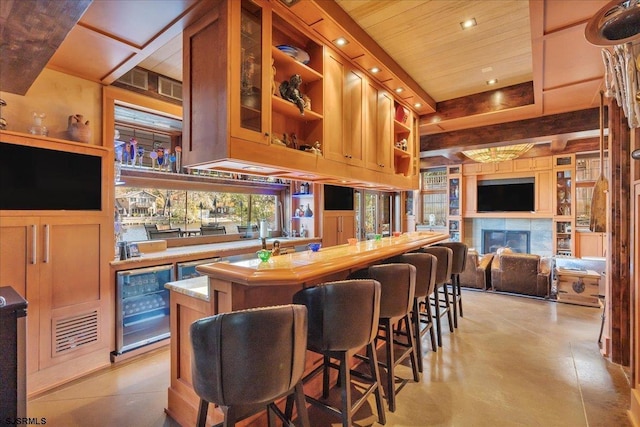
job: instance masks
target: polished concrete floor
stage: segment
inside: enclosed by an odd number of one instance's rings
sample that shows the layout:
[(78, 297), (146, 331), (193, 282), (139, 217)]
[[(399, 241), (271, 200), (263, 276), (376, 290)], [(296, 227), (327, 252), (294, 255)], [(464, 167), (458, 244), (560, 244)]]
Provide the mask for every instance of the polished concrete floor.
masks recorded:
[[(630, 426), (626, 413), (629, 404), (630, 392), (627, 371), (619, 366), (610, 364), (600, 356), (597, 342), (602, 312), (598, 309), (514, 296), (464, 290), (464, 316), (454, 334), (445, 332), (442, 349), (435, 353), (427, 350), (424, 359), (424, 373), (419, 383), (409, 382), (398, 392), (397, 410), (393, 413), (387, 412), (387, 426), (591, 426)], [(176, 426), (164, 413), (169, 381), (169, 354), (167, 349), (162, 349), (87, 377), (28, 402), (28, 417), (46, 417), (46, 426), (126, 426), (139, 427)], [(376, 426), (375, 405), (365, 406), (357, 415), (357, 426)], [(317, 409), (311, 407), (310, 416), (314, 426), (339, 425), (338, 420), (327, 417)], [(410, 369), (401, 365), (399, 374), (410, 379)]]

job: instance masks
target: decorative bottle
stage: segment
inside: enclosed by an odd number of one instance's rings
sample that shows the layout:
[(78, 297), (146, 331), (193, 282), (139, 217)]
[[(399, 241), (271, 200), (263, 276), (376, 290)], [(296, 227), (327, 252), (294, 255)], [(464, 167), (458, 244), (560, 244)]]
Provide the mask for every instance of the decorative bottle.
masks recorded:
[(305, 210), (304, 211), (304, 216), (307, 217), (311, 217), (313, 216), (313, 212), (310, 208), (310, 206), (308, 203), (307, 206)]

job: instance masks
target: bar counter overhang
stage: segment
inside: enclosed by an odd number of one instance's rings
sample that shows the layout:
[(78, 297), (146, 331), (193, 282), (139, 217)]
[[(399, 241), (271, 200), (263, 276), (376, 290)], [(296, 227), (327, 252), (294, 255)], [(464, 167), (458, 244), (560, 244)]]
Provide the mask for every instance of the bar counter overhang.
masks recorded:
[[(189, 328), (191, 323), (200, 318), (234, 310), (290, 303), (295, 292), (302, 288), (325, 282), (344, 279), (352, 272), (375, 264), (385, 259), (448, 239), (449, 235), (433, 232), (411, 232), (399, 236), (359, 242), (354, 245), (340, 245), (321, 249), (317, 252), (305, 251), (272, 257), (268, 262), (260, 262), (259, 258), (233, 263), (219, 262), (196, 267), (199, 272), (208, 276), (208, 292), (194, 292), (174, 286), (168, 286), (171, 291), (170, 325), (171, 329), (171, 382), (168, 392), (168, 405), (165, 411), (182, 426), (195, 425), (199, 400), (191, 385), (191, 350), (189, 340)], [(320, 362), (320, 358), (307, 352), (306, 371), (310, 371)], [(211, 410), (209, 414), (209, 422), (216, 423), (222, 421), (222, 412)], [(309, 394), (314, 394), (315, 390), (304, 390)]]

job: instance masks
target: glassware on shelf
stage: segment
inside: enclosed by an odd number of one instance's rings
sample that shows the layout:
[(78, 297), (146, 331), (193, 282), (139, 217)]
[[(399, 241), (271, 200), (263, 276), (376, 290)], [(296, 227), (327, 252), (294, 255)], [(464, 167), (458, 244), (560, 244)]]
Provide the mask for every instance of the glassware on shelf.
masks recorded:
[(32, 112), (33, 119), (33, 123), (29, 130), (29, 133), (35, 135), (39, 135), (48, 136), (48, 129), (44, 124), (44, 120), (46, 117), (45, 113)]

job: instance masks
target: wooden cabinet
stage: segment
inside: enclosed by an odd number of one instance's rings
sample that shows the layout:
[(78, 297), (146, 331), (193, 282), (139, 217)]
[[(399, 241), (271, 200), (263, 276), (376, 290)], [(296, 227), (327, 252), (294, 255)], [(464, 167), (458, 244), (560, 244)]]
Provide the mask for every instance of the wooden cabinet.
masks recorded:
[(315, 201), (315, 193), (314, 184), (309, 182), (296, 181), (292, 181), (291, 205), (292, 215), (291, 223), (292, 225), (292, 231), (296, 231), (297, 235), (301, 237), (314, 237), (316, 230), (316, 222), (318, 207)]
[(473, 175), (464, 176), (463, 187), (463, 211), (465, 216), (469, 216), (477, 213), (477, 176)]
[(513, 172), (533, 171), (544, 170), (548, 170), (552, 168), (552, 156), (542, 156), (544, 157), (522, 158), (512, 160), (513, 168)]
[(333, 160), (356, 166), (362, 166), (364, 161), (364, 146), (363, 142), (364, 116), (363, 104), (364, 100), (365, 80), (364, 76), (350, 65), (340, 56), (327, 48), (325, 55), (324, 84), (324, 98), (325, 102), (324, 115), (324, 134), (325, 138), (324, 155), (326, 159)]
[(555, 220), (553, 222), (553, 247), (554, 255), (559, 256), (565, 256), (572, 257), (575, 253), (575, 241), (573, 232), (574, 230), (574, 222), (568, 218), (569, 219)]
[(448, 232), (451, 241), (462, 241), (463, 235), (463, 222), (462, 218), (463, 200), (463, 191), (462, 170), (460, 165), (448, 166), (447, 181), (448, 215), (447, 216)]
[(394, 108), (395, 112), (394, 123), (394, 145), (393, 150), (394, 172), (400, 174), (407, 176), (414, 174), (414, 160), (416, 143), (415, 138), (414, 125), (414, 117), (410, 110), (403, 106), (396, 103)]
[(545, 214), (550, 215), (553, 211), (553, 199), (554, 193), (549, 190), (553, 187), (552, 171), (550, 170), (541, 171), (535, 172), (535, 212), (538, 214)]
[(582, 231), (579, 231), (575, 233), (576, 239), (576, 257), (582, 258), (585, 257), (606, 257), (606, 233)]
[[(184, 128), (183, 164), (191, 167), (231, 169), (241, 169), (244, 165), (238, 162), (286, 167), (299, 170), (313, 170), (316, 160), (316, 153), (300, 150), (304, 146), (313, 147), (316, 143), (323, 144), (323, 47), (303, 37), (286, 22), (272, 13), (270, 4), (261, 0), (243, 0), (235, 2), (221, 2), (204, 17), (183, 32), (184, 60), (184, 86), (191, 88), (184, 95), (184, 121), (190, 125)], [(302, 111), (292, 102), (281, 97), (279, 91), (282, 82), (290, 82), (293, 75), (299, 75), (302, 81), (298, 89), (307, 101)], [(279, 49), (278, 45), (288, 45), (305, 51), (309, 56), (309, 61), (301, 62)], [(229, 64), (219, 58), (229, 58)]]
[[(109, 350), (113, 329), (113, 310), (109, 280), (109, 262), (115, 254), (112, 211), (113, 163), (112, 152), (107, 148), (31, 136), (2, 133), (2, 142), (40, 148), (54, 153), (65, 152), (77, 156), (88, 155), (101, 158), (101, 210), (0, 210), (0, 283), (11, 285), (28, 301), (27, 332), (27, 391), (30, 395), (48, 389), (109, 364)], [(46, 180), (46, 176), (34, 176), (35, 181)]]
[(323, 216), (323, 227), (322, 240), (325, 247), (337, 245), (346, 244), (348, 238), (355, 238), (355, 211), (324, 211)]
[(367, 82), (365, 94), (366, 98), (365, 105), (365, 115), (366, 119), (365, 134), (365, 140), (367, 143), (365, 147), (365, 166), (369, 169), (387, 174), (393, 172), (393, 164), (391, 156), (392, 151), (393, 131), (393, 98), (385, 91), (380, 89), (371, 82)]

